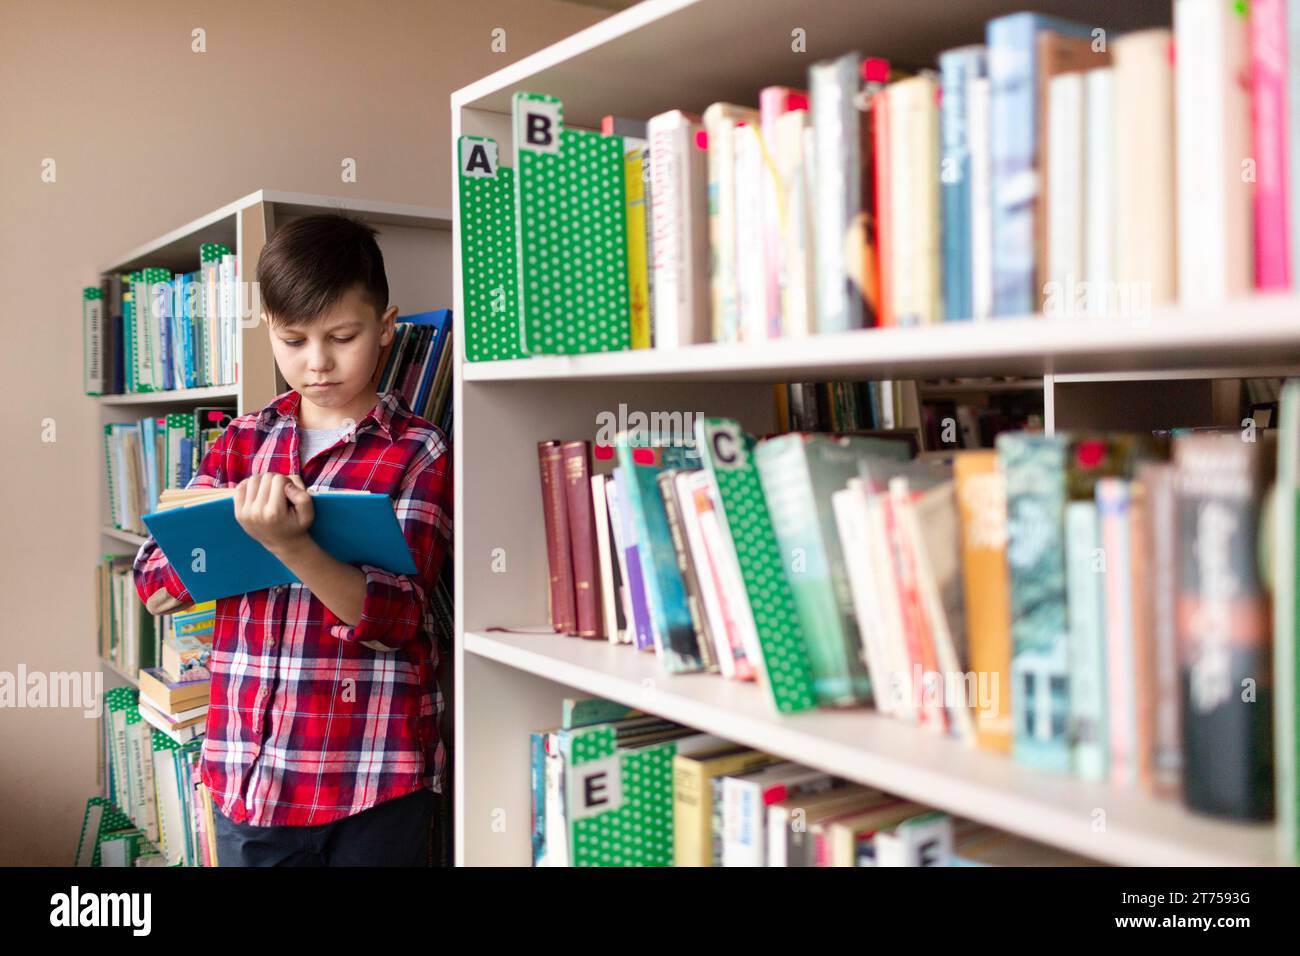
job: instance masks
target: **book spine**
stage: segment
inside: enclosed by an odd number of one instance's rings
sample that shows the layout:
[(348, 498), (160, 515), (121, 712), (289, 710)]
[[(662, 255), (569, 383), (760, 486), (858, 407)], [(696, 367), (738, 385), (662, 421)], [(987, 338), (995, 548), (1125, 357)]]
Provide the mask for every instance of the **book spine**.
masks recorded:
[(1137, 695), (1143, 691), (1136, 684), (1132, 604), (1132, 573), (1130, 557), (1130, 499), (1128, 482), (1117, 478), (1100, 478), (1096, 484), (1096, 501), (1100, 520), (1106, 573), (1104, 590), (1107, 675), (1109, 759), (1110, 780), (1118, 787), (1133, 787), (1137, 781), (1138, 748), (1137, 739)]
[(1175, 0), (1174, 9), (1177, 161), (1178, 289), (1182, 302), (1215, 303), (1249, 291), (1254, 258), (1251, 222), (1251, 191), (1243, 180), (1250, 149), (1246, 17), (1223, 0)]
[(1024, 432), (1004, 432), (997, 437), (997, 450), (1006, 485), (1008, 547), (1007, 552), (1011, 608), (1013, 701), (1015, 729), (1014, 759), (1043, 769), (1066, 770), (1070, 760), (1066, 733), (1069, 687), (1063, 529), (1066, 445), (1063, 437)]
[(1298, 672), (1297, 635), (1297, 570), (1300, 566), (1300, 534), (1296, 533), (1300, 501), (1300, 382), (1293, 380), (1284, 384), (1279, 401), (1279, 431), (1273, 523), (1273, 665), (1275, 685), (1275, 776), (1277, 791), (1279, 849), (1284, 860), (1300, 860), (1300, 789), (1297, 785), (1300, 740), (1297, 701)]
[(894, 84), (889, 90), (891, 225), (884, 241), (894, 243), (890, 255), (893, 271), (893, 314), (895, 325), (907, 326), (932, 324), (940, 320), (939, 180), (932, 171), (939, 168), (937, 88), (930, 76), (920, 75)]
[(859, 203), (856, 154), (859, 147), (857, 111), (853, 101), (858, 88), (859, 58), (853, 54), (847, 54), (833, 61), (813, 65), (809, 71), (812, 126), (815, 144), (815, 241), (818, 252), (815, 268), (816, 331), (837, 332), (862, 327), (861, 307), (850, 294), (847, 281), (846, 238)]
[(615, 480), (620, 518), (623, 524), (623, 533), (625, 544), (625, 557), (628, 574), (629, 597), (635, 633), (635, 644), (638, 650), (653, 650), (656, 645), (646, 590), (643, 550), (637, 536), (637, 527), (633, 517), (628, 485), (631, 479), (624, 469), (620, 468), (615, 470)]
[(651, 346), (649, 285), (646, 238), (646, 221), (647, 211), (643, 168), (648, 159), (645, 147), (638, 146), (628, 150), (623, 159), (623, 168), (626, 198), (626, 234), (632, 349), (645, 349)]
[(1070, 732), (1072, 768), (1083, 780), (1104, 780), (1107, 772), (1106, 742), (1107, 707), (1105, 670), (1104, 569), (1098, 560), (1100, 544), (1097, 504), (1090, 501), (1071, 501), (1066, 508), (1067, 582), (1069, 623), (1071, 688), (1070, 701)]
[(861, 490), (850, 482), (850, 487), (833, 493), (831, 499), (844, 556), (864, 660), (870, 677), (873, 699), (876, 709), (883, 714), (893, 711), (887, 665), (882, 646), (885, 640), (883, 624), (879, 615), (879, 603), (875, 598), (876, 576), (871, 560), (871, 550), (866, 512)]
[(1292, 119), (1289, 123), (1287, 191), (1289, 227), (1290, 231), (1289, 242), (1291, 258), (1291, 276), (1293, 283), (1300, 285), (1300, 121), (1295, 118), (1300, 106), (1300, 3), (1290, 2), (1287, 8), (1287, 101)]
[(565, 491), (563, 455), (560, 441), (538, 442), (538, 452), (549, 575), (548, 606), (551, 626), (558, 633), (576, 635), (578, 625), (575, 605), (569, 524)]
[[(894, 272), (894, 253), (892, 237), (894, 230), (894, 198), (892, 182), (894, 177), (890, 122), (889, 91), (886, 87), (872, 96), (870, 109), (873, 121), (876, 193), (876, 231), (878, 239), (879, 281), (876, 326), (887, 327), (897, 324), (893, 304), (897, 282)], [(821, 251), (820, 244), (817, 251), (820, 257)]]
[(714, 654), (714, 642), (709, 623), (702, 606), (699, 581), (693, 559), (687, 546), (683, 530), (683, 521), (675, 488), (676, 471), (669, 469), (659, 473), (657, 479), (660, 495), (663, 501), (670, 537), (683, 583), (687, 608), (704, 669), (716, 672), (720, 669)]
[(724, 667), (729, 656), (735, 669), (730, 675), (741, 681), (754, 681), (758, 674), (756, 661), (760, 653), (756, 629), (743, 578), (729, 545), (729, 534), (725, 528), (707, 476), (692, 481), (692, 494), (699, 522), (702, 547), (712, 579), (726, 639), (726, 648), (719, 647), (718, 656)]
[(737, 267), (736, 194), (736, 127), (739, 122), (758, 122), (758, 112), (727, 104), (714, 104), (704, 113), (704, 123), (707, 135), (708, 201), (712, 314), (712, 335), (715, 342), (736, 342), (740, 340), (740, 321)]
[(748, 342), (762, 341), (768, 338), (766, 307), (766, 283), (768, 268), (765, 258), (762, 211), (764, 180), (762, 135), (759, 122), (747, 122), (735, 128), (736, 240), (736, 269), (741, 340)]
[(1084, 148), (1081, 162), (1083, 169), (1083, 205), (1080, 211), (1083, 224), (1082, 277), (1085, 283), (1088, 314), (1097, 318), (1109, 314), (1109, 292), (1115, 281), (1114, 252), (1116, 241), (1115, 200), (1116, 147), (1114, 109), (1114, 68), (1097, 68), (1084, 72)]
[(776, 122), (776, 151), (780, 180), (780, 197), (785, 211), (780, 223), (780, 239), (778, 284), (781, 297), (781, 331), (783, 335), (802, 337), (811, 334), (815, 308), (809, 271), (811, 258), (813, 211), (808, 190), (811, 184), (812, 154), (805, 151), (805, 141), (812, 138), (808, 109), (797, 109), (783, 114)]
[(1153, 611), (1148, 597), (1153, 592), (1152, 543), (1147, 535), (1149, 500), (1147, 489), (1139, 482), (1129, 482), (1129, 531), (1131, 582), (1130, 586), (1133, 647), (1133, 671), (1135, 686), (1135, 773), (1138, 786), (1148, 792), (1155, 792), (1156, 715), (1158, 687), (1156, 680), (1157, 669)]
[(1153, 786), (1157, 794), (1168, 797), (1177, 796), (1181, 788), (1182, 746), (1180, 690), (1176, 616), (1176, 576), (1179, 552), (1172, 466), (1165, 462), (1140, 464), (1137, 477), (1145, 492), (1144, 532), (1147, 542), (1149, 569), (1144, 600), (1150, 617), (1152, 653), (1154, 660), (1154, 731), (1152, 762)]
[(1287, 26), (1286, 0), (1252, 0), (1249, 7), (1250, 72), (1252, 83), (1251, 114), (1253, 132), (1254, 158), (1257, 168), (1254, 196), (1255, 255), (1255, 287), (1261, 290), (1285, 290), (1291, 287), (1288, 213), (1287, 150), (1288, 111), (1287, 94)]
[(1037, 192), (1037, 113), (1035, 99), (1037, 76), (1036, 24), (1032, 17), (1013, 15), (992, 20), (986, 25), (989, 64), (990, 162), (992, 181), (992, 260), (993, 274), (992, 311), (994, 316), (1025, 315), (1034, 312), (1037, 302), (1034, 271), (1035, 219)]
[(972, 160), (970, 120), (973, 81), (984, 75), (985, 61), (983, 48), (963, 48), (941, 54), (939, 60), (942, 94), (940, 110), (941, 144), (941, 168), (944, 311), (945, 320), (965, 320), (972, 318), (972, 248), (970, 244), (972, 201)]
[(1006, 492), (995, 451), (985, 450), (962, 453), (955, 460), (954, 475), (961, 528), (962, 570), (970, 664), (977, 675), (987, 675), (993, 705), (976, 711), (976, 735), (980, 747), (1008, 753), (1012, 748), (1011, 655), (1011, 625), (1008, 585)]
[(1049, 193), (1044, 204), (1046, 227), (1047, 282), (1044, 288), (1044, 313), (1049, 317), (1081, 317), (1083, 311), (1076, 306), (1076, 291), (1083, 281), (1084, 159), (1084, 75), (1077, 71), (1052, 77), (1048, 87), (1048, 128), (1047, 132), (1049, 167), (1046, 180)]
[(561, 449), (574, 585), (578, 637), (585, 638), (605, 638), (602, 614), (595, 520), (591, 495), (591, 452), (589, 443), (581, 440), (563, 443)]
[(970, 202), (970, 234), (965, 240), (969, 242), (970, 254), (971, 287), (970, 296), (972, 317), (976, 320), (987, 320), (992, 314), (992, 225), (989, 129), (989, 81), (986, 75), (971, 79), (969, 86)]
[(1167, 29), (1141, 31), (1117, 39), (1112, 46), (1114, 69), (1114, 129), (1110, 139), (1113, 143), (1141, 142), (1143, 148), (1123, 151), (1123, 161), (1115, 164), (1115, 193), (1116, 241), (1114, 265), (1119, 288), (1130, 297), (1148, 289), (1152, 306), (1169, 303), (1177, 298), (1176, 181), (1175, 132), (1173, 38)]
[(83, 345), (84, 393), (88, 395), (104, 395), (105, 380), (104, 367), (104, 347), (105, 335), (104, 300), (100, 287), (86, 287), (83, 291)]
[(784, 332), (784, 325), (781, 278), (785, 270), (782, 262), (784, 221), (789, 214), (782, 201), (783, 183), (778, 160), (779, 147), (778, 124), (783, 114), (796, 109), (807, 109), (807, 94), (785, 87), (765, 87), (759, 94), (761, 166), (760, 175), (762, 233), (763, 244), (766, 328), (768, 337), (780, 337)]
[(1264, 486), (1265, 452), (1261, 444), (1241, 441), (1237, 435), (1179, 435), (1174, 444), (1180, 554), (1178, 573), (1178, 620), (1184, 715), (1185, 803), (1194, 811), (1233, 819), (1267, 820), (1273, 817), (1272, 693), (1269, 648), (1270, 606), (1260, 578), (1257, 557), (1258, 516)]

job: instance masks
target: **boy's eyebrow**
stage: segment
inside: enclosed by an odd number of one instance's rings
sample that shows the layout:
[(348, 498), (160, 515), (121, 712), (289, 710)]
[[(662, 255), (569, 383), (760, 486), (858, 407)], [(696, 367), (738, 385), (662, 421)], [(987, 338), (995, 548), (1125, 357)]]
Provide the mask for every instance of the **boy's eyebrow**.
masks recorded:
[[(326, 328), (327, 333), (350, 327), (359, 327), (362, 323), (356, 319), (346, 319)], [(298, 332), (302, 332), (306, 327), (298, 324), (290, 324), (279, 327), (280, 333)]]

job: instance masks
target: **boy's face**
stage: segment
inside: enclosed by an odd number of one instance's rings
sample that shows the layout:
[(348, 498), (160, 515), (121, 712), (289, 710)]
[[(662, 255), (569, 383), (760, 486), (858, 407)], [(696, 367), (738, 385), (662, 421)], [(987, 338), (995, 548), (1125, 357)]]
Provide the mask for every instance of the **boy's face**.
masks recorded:
[[(373, 378), (381, 349), (392, 340), (397, 307), (393, 305), (380, 315), (365, 297), (358, 286), (348, 291), (331, 310), (309, 326), (294, 324), (270, 327), (270, 335), (273, 354), (285, 381), (307, 401), (345, 416), (358, 418), (369, 410), (374, 390)], [(356, 411), (359, 399), (366, 407)]]

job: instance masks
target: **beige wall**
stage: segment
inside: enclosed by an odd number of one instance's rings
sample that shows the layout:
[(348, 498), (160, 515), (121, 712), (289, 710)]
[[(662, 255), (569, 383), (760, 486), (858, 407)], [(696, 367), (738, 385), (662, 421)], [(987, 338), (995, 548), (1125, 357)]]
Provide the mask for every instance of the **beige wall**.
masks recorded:
[[(266, 188), (451, 207), (449, 95), (453, 90), (604, 17), (607, 11), (551, 0), (356, 3), (229, 0), (196, 8), (167, 2), (31, 4), (0, 0), (0, 384), (6, 397), (3, 461), (0, 465), (0, 673), (95, 671), (93, 569), (103, 544), (97, 529), (102, 452), (94, 400), (81, 395), (80, 291), (108, 261), (242, 195)], [(85, 799), (95, 792), (97, 724), (76, 710), (0, 709), (0, 864), (69, 865), (73, 858)], [(340, 182), (342, 158), (357, 159), (357, 183)], [(490, 51), (491, 30), (505, 27), (507, 52)], [(206, 29), (206, 53), (191, 52), (191, 30)], [(45, 158), (56, 160), (56, 183), (40, 180)], [(51, 419), (55, 441), (42, 440)]]

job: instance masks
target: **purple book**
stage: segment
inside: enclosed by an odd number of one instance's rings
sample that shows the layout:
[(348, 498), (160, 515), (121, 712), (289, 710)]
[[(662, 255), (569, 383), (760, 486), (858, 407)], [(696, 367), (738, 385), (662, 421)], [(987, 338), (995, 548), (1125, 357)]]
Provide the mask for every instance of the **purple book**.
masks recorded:
[(625, 477), (622, 468), (616, 468), (613, 473), (615, 494), (618, 502), (618, 511), (628, 577), (627, 585), (629, 590), (635, 637), (635, 644), (638, 650), (654, 650), (655, 645), (633, 521), (626, 506)]

